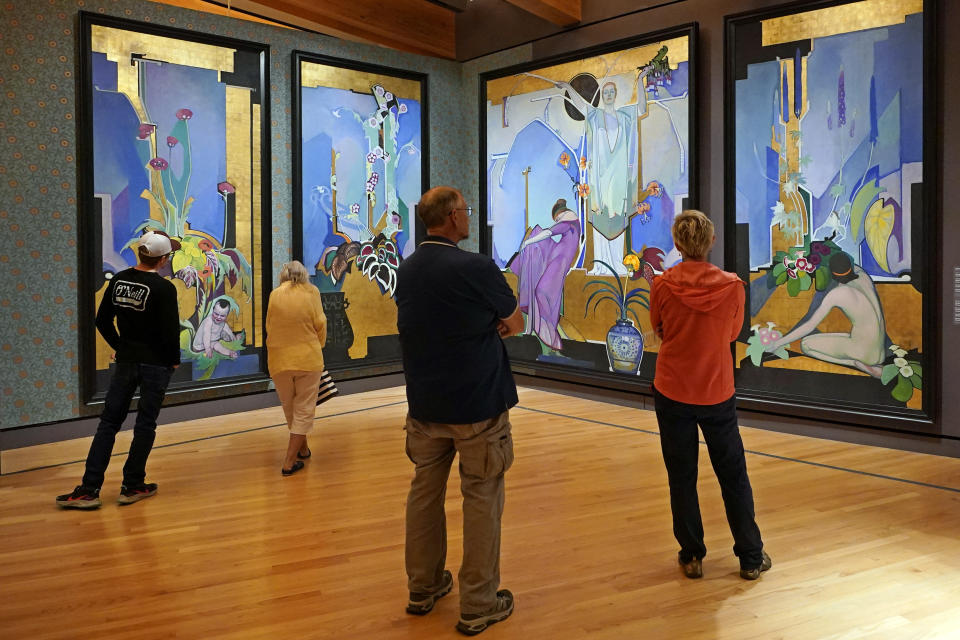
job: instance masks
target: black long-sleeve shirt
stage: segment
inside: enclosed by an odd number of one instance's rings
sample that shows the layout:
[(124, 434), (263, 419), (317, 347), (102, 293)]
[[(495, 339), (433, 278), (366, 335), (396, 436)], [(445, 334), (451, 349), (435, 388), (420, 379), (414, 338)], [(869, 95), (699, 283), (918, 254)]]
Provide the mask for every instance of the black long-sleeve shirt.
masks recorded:
[[(107, 342), (116, 352), (116, 361), (172, 366), (180, 363), (179, 334), (180, 330), (177, 293), (174, 285), (156, 273), (130, 268), (116, 274), (105, 292), (96, 317), (96, 327)], [(118, 323), (114, 327), (114, 317)]]

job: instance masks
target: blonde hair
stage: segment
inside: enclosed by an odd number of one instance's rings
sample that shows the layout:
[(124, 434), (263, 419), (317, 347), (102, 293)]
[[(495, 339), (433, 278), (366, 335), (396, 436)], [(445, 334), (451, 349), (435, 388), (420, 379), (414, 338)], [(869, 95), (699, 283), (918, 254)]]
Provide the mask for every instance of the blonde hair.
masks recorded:
[(284, 264), (281, 270), (279, 276), (280, 283), (289, 282), (293, 284), (305, 284), (310, 280), (305, 266), (297, 260), (293, 260)]
[(416, 212), (427, 229), (442, 227), (447, 217), (457, 204), (461, 195), (459, 191), (451, 187), (445, 186), (437, 186), (423, 194), (416, 208)]
[(685, 210), (673, 220), (672, 235), (676, 246), (683, 256), (703, 260), (712, 246), (714, 238), (714, 225), (706, 215), (699, 210)]

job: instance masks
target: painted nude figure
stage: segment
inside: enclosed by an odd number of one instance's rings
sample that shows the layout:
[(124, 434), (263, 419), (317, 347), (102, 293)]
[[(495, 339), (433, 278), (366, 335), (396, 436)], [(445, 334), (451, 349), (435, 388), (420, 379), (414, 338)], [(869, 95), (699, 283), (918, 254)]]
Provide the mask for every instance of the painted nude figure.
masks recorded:
[[(829, 267), (837, 285), (827, 293), (818, 307), (810, 317), (781, 338), (766, 347), (767, 352), (772, 352), (801, 338), (801, 349), (804, 354), (823, 361), (853, 367), (874, 377), (880, 377), (885, 356), (885, 324), (883, 312), (876, 291), (870, 278), (846, 253), (839, 253), (832, 256)], [(833, 308), (837, 308), (845, 314), (852, 325), (849, 333), (812, 333)]]

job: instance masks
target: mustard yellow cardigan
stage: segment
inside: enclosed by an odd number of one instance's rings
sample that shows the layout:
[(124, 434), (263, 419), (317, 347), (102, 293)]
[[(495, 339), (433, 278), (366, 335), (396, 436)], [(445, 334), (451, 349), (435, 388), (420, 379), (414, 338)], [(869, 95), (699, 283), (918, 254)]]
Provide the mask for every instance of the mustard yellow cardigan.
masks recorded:
[(271, 374), (283, 371), (320, 371), (324, 369), (322, 347), (326, 340), (326, 319), (322, 306), (320, 292), (314, 285), (308, 283), (300, 284), (285, 282), (271, 292), (266, 319), (268, 366)]

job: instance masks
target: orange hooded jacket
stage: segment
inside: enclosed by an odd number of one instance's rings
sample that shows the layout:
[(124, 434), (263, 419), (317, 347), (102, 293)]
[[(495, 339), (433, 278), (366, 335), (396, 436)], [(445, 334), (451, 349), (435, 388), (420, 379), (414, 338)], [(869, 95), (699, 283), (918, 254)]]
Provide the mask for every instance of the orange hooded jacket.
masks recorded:
[(745, 293), (743, 282), (735, 274), (726, 272), (707, 262), (684, 261), (669, 269), (654, 280), (651, 293), (650, 316), (654, 331), (663, 339), (657, 358), (654, 386), (663, 395), (674, 401), (697, 405), (711, 405), (724, 402), (734, 395), (733, 360), (730, 345), (740, 332), (743, 321)]

